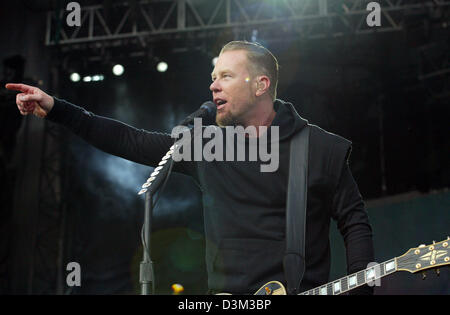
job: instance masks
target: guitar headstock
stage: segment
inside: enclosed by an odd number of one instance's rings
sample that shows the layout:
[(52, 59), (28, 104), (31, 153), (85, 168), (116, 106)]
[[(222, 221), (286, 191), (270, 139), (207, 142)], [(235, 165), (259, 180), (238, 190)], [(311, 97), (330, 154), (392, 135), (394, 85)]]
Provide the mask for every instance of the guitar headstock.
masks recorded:
[(401, 256), (396, 258), (397, 264), (397, 270), (404, 270), (413, 273), (439, 267), (445, 265), (450, 265), (450, 252), (449, 248), (450, 242), (450, 237), (446, 240), (428, 245), (421, 245), (418, 247), (409, 249), (406, 253)]

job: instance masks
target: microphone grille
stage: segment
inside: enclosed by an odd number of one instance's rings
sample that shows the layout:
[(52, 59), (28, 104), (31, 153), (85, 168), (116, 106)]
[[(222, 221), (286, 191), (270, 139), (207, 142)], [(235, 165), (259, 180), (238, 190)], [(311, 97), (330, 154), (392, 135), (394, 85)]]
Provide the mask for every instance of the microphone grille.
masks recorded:
[(204, 102), (201, 106), (201, 108), (202, 108), (206, 109), (209, 113), (214, 114), (215, 114), (215, 113), (217, 109), (216, 105), (211, 101), (206, 101), (208, 102)]
[(203, 118), (205, 119), (204, 121), (205, 125), (214, 125), (217, 123), (215, 122), (216, 116), (217, 108), (216, 104), (210, 101), (206, 101), (208, 102), (204, 102), (201, 106), (201, 108), (205, 109), (207, 113), (206, 117)]

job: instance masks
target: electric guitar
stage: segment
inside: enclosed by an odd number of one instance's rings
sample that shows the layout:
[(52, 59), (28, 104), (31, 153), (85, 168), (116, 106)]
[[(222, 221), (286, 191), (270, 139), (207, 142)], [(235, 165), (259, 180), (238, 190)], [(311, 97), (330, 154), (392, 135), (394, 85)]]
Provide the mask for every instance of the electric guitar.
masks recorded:
[[(449, 250), (450, 236), (448, 239), (440, 242), (429, 245), (421, 245), (418, 247), (409, 249), (406, 253), (401, 256), (388, 260), (380, 264), (374, 264), (366, 269), (304, 292), (297, 295), (338, 295), (349, 291), (366, 284), (374, 285), (378, 279), (398, 271), (408, 271), (412, 273), (416, 273), (424, 270), (437, 268), (446, 265), (450, 265), (450, 255)], [(287, 295), (286, 290), (282, 283), (275, 281), (270, 281), (260, 288), (254, 295)], [(435, 271), (439, 274), (439, 268)]]

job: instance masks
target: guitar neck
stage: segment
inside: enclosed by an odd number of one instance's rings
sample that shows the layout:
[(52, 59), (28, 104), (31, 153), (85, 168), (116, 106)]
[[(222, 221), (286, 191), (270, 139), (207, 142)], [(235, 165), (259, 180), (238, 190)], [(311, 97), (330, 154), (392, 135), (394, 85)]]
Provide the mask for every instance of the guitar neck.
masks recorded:
[(383, 277), (393, 273), (397, 271), (397, 263), (396, 258), (394, 258), (379, 264), (374, 264), (366, 269), (360, 271), (323, 285), (301, 293), (297, 295), (338, 295), (347, 292), (356, 288), (375, 281)]

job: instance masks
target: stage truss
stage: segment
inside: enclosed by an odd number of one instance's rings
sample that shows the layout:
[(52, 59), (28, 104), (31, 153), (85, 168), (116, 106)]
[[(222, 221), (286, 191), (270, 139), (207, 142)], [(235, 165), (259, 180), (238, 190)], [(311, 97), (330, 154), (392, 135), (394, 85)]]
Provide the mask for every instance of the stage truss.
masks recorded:
[(126, 39), (135, 39), (144, 46), (149, 42), (162, 38), (167, 39), (216, 37), (222, 32), (229, 31), (240, 34), (256, 30), (268, 40), (278, 37), (282, 34), (291, 33), (300, 38), (321, 38), (342, 36), (348, 34), (363, 34), (404, 30), (405, 21), (413, 16), (438, 14), (450, 6), (450, 0), (407, 0), (384, 0), (376, 1), (381, 7), (381, 25), (370, 27), (366, 20), (371, 11), (367, 10), (368, 0), (220, 0), (216, 1), (194, 0), (156, 0), (154, 1), (140, 1), (116, 2), (113, 6), (111, 1), (101, 1), (101, 4), (81, 7), (81, 26), (67, 26), (66, 18), (69, 12), (62, 8), (61, 10), (48, 12), (45, 43), (49, 46), (56, 45), (65, 45), (111, 41), (116, 45), (127, 44)]

